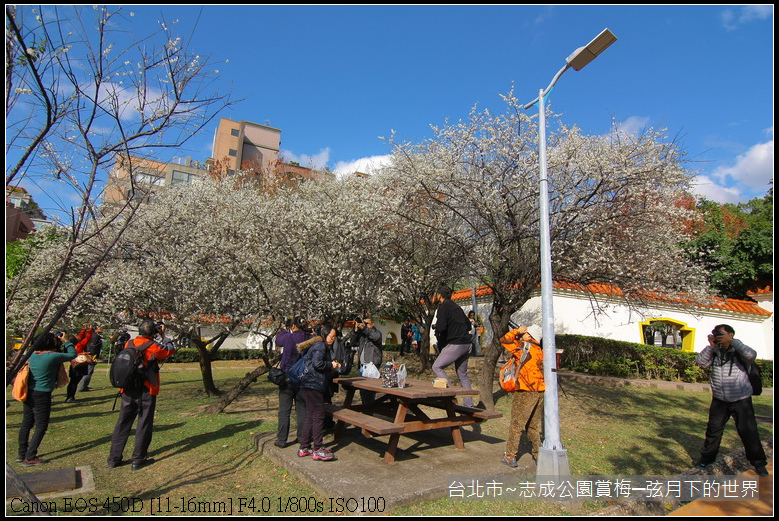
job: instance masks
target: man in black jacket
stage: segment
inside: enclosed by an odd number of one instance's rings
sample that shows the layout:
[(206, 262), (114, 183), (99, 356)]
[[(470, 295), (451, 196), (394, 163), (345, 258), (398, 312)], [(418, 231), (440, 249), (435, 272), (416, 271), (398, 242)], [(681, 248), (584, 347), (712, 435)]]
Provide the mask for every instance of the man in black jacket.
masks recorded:
[[(467, 370), (468, 361), (471, 347), (471, 324), (461, 307), (451, 299), (452, 289), (443, 284), (434, 297), (434, 302), (439, 304), (436, 315), (435, 334), (440, 353), (433, 364), (432, 368), (437, 377), (443, 378), (450, 382), (444, 368), (454, 363), (458, 378), (462, 386), (467, 389), (471, 389), (471, 385)], [(464, 405), (473, 407), (473, 399), (467, 396), (464, 400)]]

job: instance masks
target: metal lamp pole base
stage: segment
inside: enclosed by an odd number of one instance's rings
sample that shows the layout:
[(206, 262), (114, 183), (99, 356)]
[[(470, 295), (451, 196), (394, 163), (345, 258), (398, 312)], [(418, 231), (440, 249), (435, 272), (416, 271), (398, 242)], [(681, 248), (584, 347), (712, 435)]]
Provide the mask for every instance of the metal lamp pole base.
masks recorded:
[(538, 457), (536, 472), (538, 478), (547, 478), (552, 477), (557, 478), (566, 476), (570, 476), (570, 471), (567, 450), (563, 449), (549, 449), (544, 447), (540, 447)]

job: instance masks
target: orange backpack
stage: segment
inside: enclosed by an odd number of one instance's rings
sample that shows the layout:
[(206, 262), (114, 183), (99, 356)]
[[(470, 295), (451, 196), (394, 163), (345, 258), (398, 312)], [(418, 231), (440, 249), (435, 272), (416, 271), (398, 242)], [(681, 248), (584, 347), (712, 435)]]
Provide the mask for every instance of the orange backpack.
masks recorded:
[(22, 402), (26, 401), (28, 393), (29, 365), (27, 362), (18, 372), (14, 379), (12, 394), (13, 398)]

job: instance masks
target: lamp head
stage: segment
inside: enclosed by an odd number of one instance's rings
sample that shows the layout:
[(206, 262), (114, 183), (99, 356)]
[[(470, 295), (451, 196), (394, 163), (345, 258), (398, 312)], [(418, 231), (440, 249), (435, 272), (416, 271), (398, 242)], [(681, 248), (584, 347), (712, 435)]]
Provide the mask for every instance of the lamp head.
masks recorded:
[(566, 59), (567, 64), (576, 70), (580, 70), (592, 61), (609, 46), (617, 40), (616, 36), (606, 27), (601, 33), (585, 46), (577, 49)]

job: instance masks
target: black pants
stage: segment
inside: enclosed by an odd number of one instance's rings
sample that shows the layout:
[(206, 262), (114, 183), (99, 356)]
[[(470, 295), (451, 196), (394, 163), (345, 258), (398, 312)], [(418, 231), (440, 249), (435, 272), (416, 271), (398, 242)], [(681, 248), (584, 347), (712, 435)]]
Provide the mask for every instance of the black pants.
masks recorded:
[(81, 380), (78, 386), (78, 391), (84, 391), (89, 388), (89, 386), (96, 364), (89, 364), (87, 368), (87, 372)]
[(706, 437), (701, 452), (701, 463), (709, 464), (714, 462), (718, 453), (724, 429), (730, 417), (734, 418), (737, 431), (745, 448), (746, 457), (753, 466), (766, 466), (767, 458), (762, 446), (758, 431), (751, 397), (742, 400), (729, 403), (713, 398), (709, 411), (709, 417), (706, 432)]
[(319, 391), (307, 389), (302, 389), (299, 391), (306, 403), (306, 414), (300, 442), (300, 448), (310, 448), (317, 450), (323, 448), (323, 432), (326, 413), (325, 412), (325, 394)]
[(296, 410), (297, 426), (297, 437), (300, 441), (306, 414), (306, 408), (305, 401), (299, 391), (295, 390), (289, 384), (279, 388), (279, 404), (278, 419), (277, 440), (278, 444), (285, 445), (289, 434), (291, 414), (293, 403)]
[(69, 376), (70, 380), (67, 387), (66, 394), (66, 398), (75, 398), (76, 392), (80, 382), (83, 377), (87, 375), (89, 368), (88, 364), (84, 363), (74, 368), (69, 368)]
[[(20, 428), (18, 442), (18, 455), (20, 459), (33, 460), (37, 458), (37, 452), (48, 427), (51, 413), (52, 393), (41, 391), (30, 391), (26, 400), (23, 404), (23, 416)], [(34, 426), (35, 429), (31, 441), (29, 438), (30, 433)]]
[(139, 463), (145, 460), (148, 455), (148, 449), (152, 440), (154, 416), (156, 405), (156, 396), (150, 395), (148, 390), (145, 386), (140, 390), (125, 391), (122, 395), (120, 411), (111, 439), (111, 447), (108, 459), (108, 464), (118, 464), (122, 462), (123, 452), (128, 439), (134, 420), (138, 419), (136, 429), (134, 450), (132, 456), (132, 462)]

